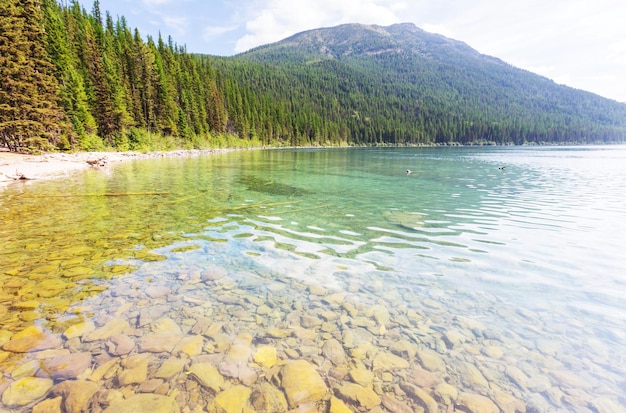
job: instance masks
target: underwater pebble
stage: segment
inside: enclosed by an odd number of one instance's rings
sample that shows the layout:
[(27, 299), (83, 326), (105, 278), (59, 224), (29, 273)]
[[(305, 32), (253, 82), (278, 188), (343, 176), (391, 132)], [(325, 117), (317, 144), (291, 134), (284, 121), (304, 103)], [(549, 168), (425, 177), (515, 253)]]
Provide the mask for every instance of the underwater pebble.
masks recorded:
[(258, 412), (274, 412), (279, 413), (286, 412), (288, 408), (287, 401), (283, 392), (278, 389), (267, 382), (263, 382), (252, 391), (250, 397), (250, 402), (253, 408)]
[(92, 360), (92, 353), (82, 352), (80, 353), (75, 353), (59, 356), (44, 360), (41, 363), (41, 373), (56, 381), (63, 380), (74, 379), (78, 377), (90, 367)]
[(53, 380), (45, 378), (25, 377), (13, 382), (3, 391), (1, 400), (4, 405), (8, 407), (17, 407), (26, 405), (44, 396), (53, 385)]
[[(575, 405), (578, 411), (608, 411), (620, 407), (619, 400), (588, 394), (595, 381), (593, 359), (579, 359), (573, 353), (565, 365), (554, 358), (566, 349), (549, 337), (539, 341), (522, 335), (505, 338), (471, 317), (445, 315), (446, 297), (442, 294), (433, 295), (428, 303), (385, 305), (387, 299), (401, 301), (404, 292), (381, 283), (368, 284), (368, 275), (357, 281), (340, 277), (353, 277), (338, 271), (338, 278), (351, 293), (334, 292), (331, 286), (284, 276), (278, 285), (258, 273), (230, 273), (221, 267), (210, 269), (177, 269), (166, 274), (174, 280), (162, 286), (158, 270), (153, 270), (154, 283), (142, 290), (140, 281), (129, 274), (119, 278), (119, 287), (99, 291), (98, 296), (76, 307), (71, 319), (55, 321), (56, 331), (62, 331), (62, 337), (33, 327), (16, 332), (0, 329), (0, 360), (10, 373), (0, 381), (0, 391), (3, 395), (16, 382), (36, 375), (61, 380), (49, 393), (50, 400), (31, 399), (39, 413), (70, 411), (88, 403), (110, 412), (114, 408), (135, 408), (140, 395), (161, 396), (163, 412), (190, 412), (304, 411), (342, 413), (358, 411), (409, 413), (415, 411), (511, 412), (532, 409), (567, 409)], [(22, 299), (21, 318), (28, 317), (32, 306), (41, 299), (33, 295)], [(579, 377), (567, 370), (572, 365), (579, 369), (587, 368), (590, 373)], [(51, 290), (63, 291), (68, 283), (50, 283)], [(601, 360), (608, 351), (601, 343), (595, 343)], [(89, 388), (79, 391), (84, 379), (88, 378)], [(13, 367), (15, 357), (29, 358)], [(14, 283), (15, 288), (33, 288), (24, 283)], [(516, 312), (505, 312), (502, 316), (515, 317)], [(143, 405), (135, 411), (149, 411)]]
[(223, 388), (225, 383), (224, 378), (217, 369), (216, 367), (209, 363), (195, 363), (188, 369), (187, 374), (188, 374), (195, 379), (203, 386), (217, 392)]
[(77, 380), (70, 381), (64, 381), (54, 386), (51, 391), (52, 396), (58, 396), (62, 398), (61, 406), (64, 412), (85, 412), (89, 410), (90, 400), (99, 389), (98, 384), (89, 381)]
[(154, 394), (138, 394), (128, 398), (111, 404), (103, 413), (117, 413), (122, 412), (145, 413), (181, 413), (178, 405), (174, 399), (170, 397)]
[(281, 370), (281, 386), (285, 393), (290, 408), (295, 408), (300, 405), (321, 400), (326, 394), (328, 389), (324, 381), (312, 364), (305, 360), (297, 360), (287, 363)]
[(498, 413), (501, 411), (494, 402), (488, 398), (482, 395), (464, 392), (461, 392), (458, 397), (456, 401), (456, 406), (461, 409), (468, 412), (475, 413)]
[(206, 410), (210, 413), (228, 413), (243, 412), (248, 404), (251, 393), (251, 389), (242, 385), (236, 385), (217, 394), (213, 400), (208, 405)]
[(369, 410), (381, 404), (381, 398), (371, 389), (367, 388), (355, 383), (344, 383), (336, 387), (336, 390), (339, 397), (351, 403)]

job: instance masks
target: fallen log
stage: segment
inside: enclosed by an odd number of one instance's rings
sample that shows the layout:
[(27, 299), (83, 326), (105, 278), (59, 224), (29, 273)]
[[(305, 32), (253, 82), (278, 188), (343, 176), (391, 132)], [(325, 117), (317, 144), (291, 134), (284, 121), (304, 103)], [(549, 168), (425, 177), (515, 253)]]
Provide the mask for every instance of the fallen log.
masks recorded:
[(6, 176), (11, 179), (16, 180), (32, 180), (35, 178), (30, 178), (24, 175), (24, 174), (17, 171), (15, 176), (7, 175)]
[(86, 162), (91, 166), (97, 167), (101, 167), (106, 166), (106, 165), (108, 161), (106, 157), (102, 157), (97, 159), (91, 160), (87, 160)]

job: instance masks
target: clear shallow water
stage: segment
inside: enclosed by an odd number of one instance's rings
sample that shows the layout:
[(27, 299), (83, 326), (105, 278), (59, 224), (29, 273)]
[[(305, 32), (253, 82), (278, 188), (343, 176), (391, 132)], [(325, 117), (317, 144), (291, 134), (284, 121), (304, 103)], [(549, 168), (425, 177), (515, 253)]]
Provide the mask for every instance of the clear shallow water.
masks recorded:
[[(261, 345), (276, 347), (279, 360), (303, 359), (312, 362), (324, 376), (330, 392), (341, 397), (351, 408), (366, 408), (338, 389), (351, 380), (350, 369), (362, 366), (374, 373), (373, 389), (381, 398), (385, 393), (414, 410), (429, 403), (411, 393), (409, 384), (422, 388), (444, 409), (456, 402), (446, 399), (438, 385), (445, 381), (459, 392), (485, 396), (504, 411), (618, 411), (626, 406), (626, 282), (624, 278), (626, 231), (626, 147), (345, 149), (236, 152), (199, 158), (147, 160), (120, 165), (109, 175), (91, 172), (72, 182), (41, 182), (4, 191), (0, 202), (2, 287), (0, 314), (5, 349), (0, 358), (5, 386), (37, 371), (28, 363), (69, 352), (92, 353), (92, 364), (79, 376), (97, 382), (101, 389), (136, 393), (167, 356), (188, 360), (187, 367), (208, 357), (231, 383), (244, 383), (253, 390), (265, 377), (252, 356)], [(156, 332), (151, 322), (164, 318), (175, 321), (182, 337), (202, 337), (202, 350), (185, 352), (173, 348), (152, 353), (142, 338)], [(149, 352), (149, 373), (143, 382), (127, 383), (112, 371), (108, 379), (90, 376), (103, 362)], [(31, 324), (61, 340), (54, 348), (13, 352), (7, 344)], [(161, 379), (178, 393), (179, 406), (191, 408), (210, 403), (216, 391), (206, 390), (198, 400), (188, 376)], [(102, 339), (64, 334), (68, 327), (91, 320), (98, 329), (113, 318), (128, 322), (128, 327)], [(229, 350), (239, 340), (249, 347), (254, 381), (224, 366)], [(348, 356), (340, 363), (322, 349), (329, 339), (337, 339)], [(379, 367), (375, 354), (398, 354), (409, 366)], [(111, 349), (111, 336), (127, 336), (134, 347), (127, 355)], [(422, 367), (436, 378), (425, 384)]]

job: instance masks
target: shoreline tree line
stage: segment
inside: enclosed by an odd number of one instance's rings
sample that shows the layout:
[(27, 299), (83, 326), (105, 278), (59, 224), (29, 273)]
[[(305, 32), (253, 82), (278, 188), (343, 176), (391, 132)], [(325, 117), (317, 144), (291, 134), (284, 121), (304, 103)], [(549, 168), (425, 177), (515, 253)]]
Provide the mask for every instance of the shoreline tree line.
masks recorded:
[[(262, 49), (230, 58), (187, 53), (185, 46), (177, 45), (171, 37), (144, 38), (121, 17), (115, 19), (107, 12), (103, 13), (97, 0), (89, 13), (75, 1), (61, 4), (54, 0), (1, 1), (0, 7), (0, 144), (12, 151), (164, 150), (182, 148), (266, 146), (447, 144), (597, 143), (623, 142), (626, 138), (626, 106), (591, 94), (582, 100), (579, 91), (567, 88), (578, 105), (596, 104), (604, 119), (582, 108), (580, 116), (554, 104), (543, 107), (525, 107), (525, 101), (496, 86), (491, 90), (477, 90), (468, 77), (466, 91), (450, 87), (456, 80), (446, 83), (445, 76), (459, 76), (453, 63), (438, 68), (439, 76), (411, 56), (365, 58), (363, 54), (348, 62), (339, 59), (299, 60), (297, 53), (271, 58)], [(415, 79), (414, 72), (400, 70), (403, 64), (421, 69), (423, 78)]]

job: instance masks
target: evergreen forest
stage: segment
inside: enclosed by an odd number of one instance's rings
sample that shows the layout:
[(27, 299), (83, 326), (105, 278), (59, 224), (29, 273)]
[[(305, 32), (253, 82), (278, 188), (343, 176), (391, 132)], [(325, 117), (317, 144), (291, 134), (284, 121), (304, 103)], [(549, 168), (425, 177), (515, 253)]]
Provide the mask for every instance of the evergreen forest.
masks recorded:
[(561, 85), (479, 53), (461, 42), (425, 32), (408, 23), (384, 27), (352, 24), (300, 33), (282, 41), (230, 57), (190, 54), (170, 37), (145, 38), (122, 17), (114, 19), (95, 1), (90, 12), (75, 1), (61, 4), (54, 0), (0, 1), (0, 145), (12, 151), (164, 150), (182, 148), (335, 145), (614, 143), (626, 141), (626, 104)]

